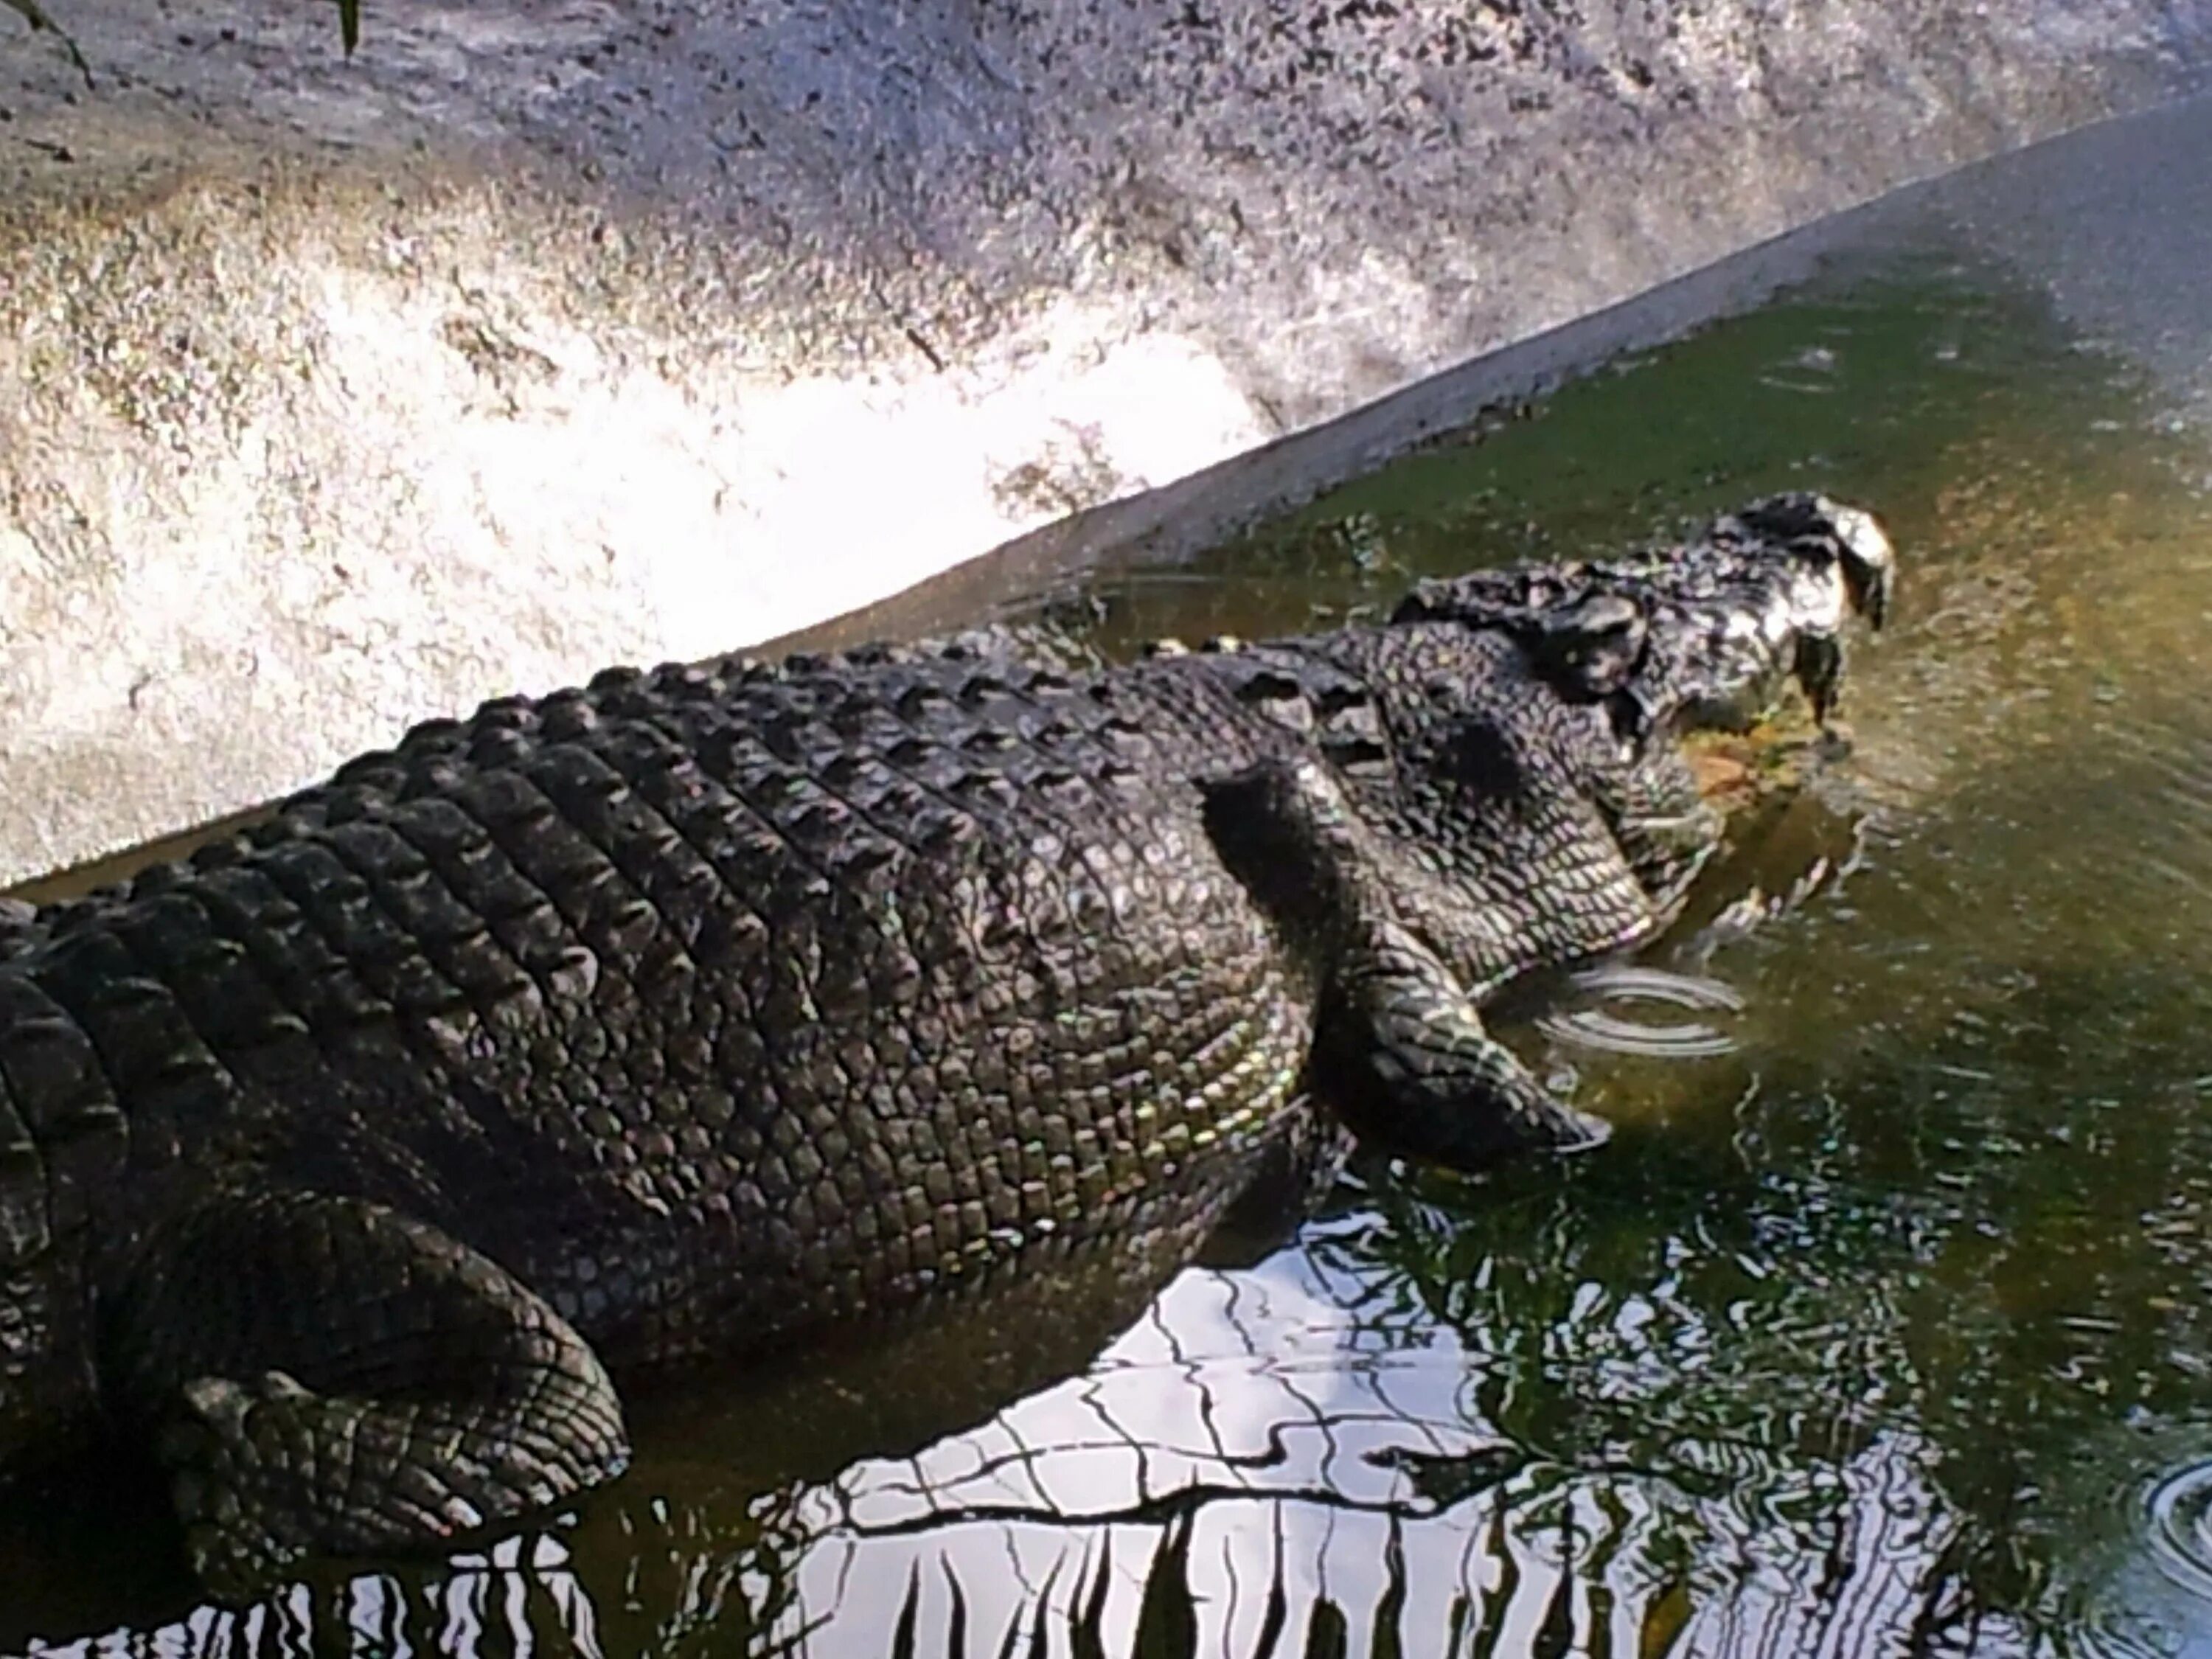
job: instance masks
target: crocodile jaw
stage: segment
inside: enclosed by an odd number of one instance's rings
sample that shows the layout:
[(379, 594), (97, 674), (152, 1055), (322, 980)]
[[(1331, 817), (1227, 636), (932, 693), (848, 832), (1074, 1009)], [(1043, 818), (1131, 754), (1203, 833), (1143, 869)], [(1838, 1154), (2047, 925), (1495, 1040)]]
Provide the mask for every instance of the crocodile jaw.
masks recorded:
[(1636, 735), (1746, 727), (1772, 709), (1785, 683), (1794, 680), (1824, 726), (1837, 707), (1844, 667), (1844, 635), (1856, 616), (1877, 629), (1886, 619), (1894, 592), (1896, 561), (1892, 542), (1872, 514), (1816, 495), (1776, 497), (1718, 520), (1706, 540), (1667, 554), (1587, 568), (1589, 592), (1630, 602), (1639, 612), (1644, 648), (1611, 695), (1620, 725)]
[[(1886, 620), (1895, 587), (1894, 548), (1879, 522), (1867, 511), (1817, 496), (1778, 498), (1747, 510), (1737, 521), (1723, 520), (1720, 535), (1728, 538), (1739, 527), (1757, 537), (1769, 564), (1763, 574), (1745, 576), (1733, 595), (1721, 601), (1722, 637), (1675, 665), (1669, 678), (1679, 687), (1673, 708), (1649, 710), (1654, 717), (1670, 713), (1674, 729), (1745, 725), (1771, 707), (1784, 679), (1794, 679), (1824, 726), (1837, 705), (1844, 670), (1843, 634), (1851, 617), (1861, 616), (1877, 631)], [(1690, 624), (1696, 607), (1694, 601), (1681, 603), (1680, 623)]]
[(1896, 560), (1893, 544), (1877, 520), (1865, 510), (1837, 503), (1824, 496), (1816, 499), (1828, 510), (1842, 549), (1842, 565), (1853, 607), (1865, 616), (1870, 627), (1878, 631), (1884, 626), (1894, 590)]

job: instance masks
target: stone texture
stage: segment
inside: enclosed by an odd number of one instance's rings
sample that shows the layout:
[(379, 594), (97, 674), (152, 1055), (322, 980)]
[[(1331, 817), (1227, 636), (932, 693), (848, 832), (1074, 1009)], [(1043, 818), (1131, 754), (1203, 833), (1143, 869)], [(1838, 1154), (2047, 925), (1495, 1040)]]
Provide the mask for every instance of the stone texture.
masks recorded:
[(424, 715), (575, 678), (608, 660), (694, 656), (784, 632), (878, 598), (1072, 510), (1145, 491), (1913, 177), (2194, 86), (2212, 51), (2212, 0), (791, 0), (750, 3), (367, 0), (364, 50), (347, 62), (325, 7), (76, 0), (47, 8), (71, 28), (98, 81), (88, 88), (58, 45), (0, 12), (0, 882), (94, 854), (267, 798)]

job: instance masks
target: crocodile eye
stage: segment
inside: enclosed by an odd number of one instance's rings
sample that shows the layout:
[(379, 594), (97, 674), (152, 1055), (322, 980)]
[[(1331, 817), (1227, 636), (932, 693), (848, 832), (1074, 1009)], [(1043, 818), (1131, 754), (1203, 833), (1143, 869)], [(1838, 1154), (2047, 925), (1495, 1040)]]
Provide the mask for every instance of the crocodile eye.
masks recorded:
[(1564, 694), (1581, 700), (1611, 696), (1627, 684), (1642, 659), (1650, 629), (1643, 607), (1620, 594), (1598, 593), (1539, 616), (1521, 641), (1536, 671)]

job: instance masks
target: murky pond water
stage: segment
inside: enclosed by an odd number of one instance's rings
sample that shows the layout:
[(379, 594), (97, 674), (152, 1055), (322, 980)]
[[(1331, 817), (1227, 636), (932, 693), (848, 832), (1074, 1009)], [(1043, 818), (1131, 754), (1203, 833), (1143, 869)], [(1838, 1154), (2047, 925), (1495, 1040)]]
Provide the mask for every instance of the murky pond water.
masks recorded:
[[(1730, 1054), (1660, 1065), (1578, 1050), (1569, 1023), (1547, 1021), (1554, 1067), (1579, 1075), (1581, 1100), (1638, 1129), (1598, 1158), (1465, 1182), (1379, 1180), (1275, 1269), (1317, 1273), (1346, 1340), (1458, 1392), (1430, 1429), (1483, 1443), (1397, 1461), (1407, 1510), (1316, 1567), (1364, 1652), (1377, 1623), (1468, 1631), (1466, 1652), (2212, 1652), (2212, 516), (2206, 444), (2127, 360), (2075, 337), (1996, 270), (1907, 251), (1849, 263), (1808, 291), (1566, 392), (1534, 418), (1403, 463), (1189, 570), (1127, 572), (1103, 589), (1109, 632), (1298, 627), (1307, 607), (1357, 608), (1481, 549), (1537, 557), (1595, 547), (1775, 488), (1815, 483), (1882, 508), (1909, 562), (1903, 623), (1861, 659), (1850, 694), (1856, 753), (1778, 818), (1754, 826), (1715, 900), (1753, 884), (1778, 895), (1823, 855), (1850, 871), (1747, 937), (1678, 939), (1675, 955), (1735, 988), (1743, 1012), (1697, 1016), (1735, 1039)], [(1422, 1618), (1414, 1538), (1458, 1575)]]
[[(1118, 1259), (816, 1372), (642, 1404), (639, 1468), (561, 1524), (480, 1559), (304, 1585), (250, 1613), (198, 1609), (158, 1517), (64, 1500), (0, 1513), (0, 1647), (46, 1651), (915, 1655), (2212, 1655), (2212, 443), (2121, 350), (2075, 333), (2012, 276), (1905, 238), (1749, 315), (1571, 386), (1538, 411), (1412, 458), (1193, 564), (1103, 572), (1084, 592), (1023, 601), (1121, 649), (1144, 636), (1290, 631), (1395, 598), (1414, 576), (1488, 560), (1607, 549), (1774, 488), (1816, 485), (1882, 511), (1907, 562), (1899, 624), (1857, 659), (1845, 709), (1855, 745), (1788, 805), (1747, 823), (1699, 916), (1652, 957), (1727, 988), (1687, 1012), (1620, 981), (1512, 1037), (1623, 1132), (1600, 1154), (1465, 1180), (1364, 1168), (1289, 1245), (1185, 1269), (1155, 1298), (1168, 1263)], [(1694, 1053), (1620, 1054), (1608, 1022), (1699, 1026)]]

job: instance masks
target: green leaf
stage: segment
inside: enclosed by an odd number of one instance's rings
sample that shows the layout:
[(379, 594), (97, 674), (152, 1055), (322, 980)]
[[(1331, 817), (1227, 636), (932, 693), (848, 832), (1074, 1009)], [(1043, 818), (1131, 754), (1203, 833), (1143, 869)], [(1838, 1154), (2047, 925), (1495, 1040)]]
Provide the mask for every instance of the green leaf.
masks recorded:
[[(349, 58), (358, 47), (360, 38), (360, 0), (338, 0), (342, 39), (345, 53)], [(8, 0), (8, 3), (14, 3), (15, 0)]]

